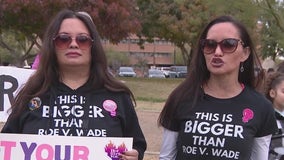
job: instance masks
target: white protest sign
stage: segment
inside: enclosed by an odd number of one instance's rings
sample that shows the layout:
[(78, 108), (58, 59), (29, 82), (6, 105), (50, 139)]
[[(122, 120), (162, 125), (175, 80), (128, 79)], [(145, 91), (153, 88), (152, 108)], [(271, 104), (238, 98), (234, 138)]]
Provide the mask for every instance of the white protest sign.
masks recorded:
[(0, 134), (0, 159), (3, 160), (57, 160), (61, 159), (68, 160), (119, 160), (118, 155), (123, 152), (128, 150), (132, 150), (133, 138), (103, 137), (87, 137), (65, 136), (36, 135), (28, 134)]
[(11, 105), (11, 101), (15, 99), (14, 98), (18, 90), (28, 79), (35, 71), (35, 70), (30, 69), (26, 69), (14, 67), (6, 66), (0, 66), (0, 122), (4, 122), (7, 120), (8, 116), (8, 112), (7, 112)]

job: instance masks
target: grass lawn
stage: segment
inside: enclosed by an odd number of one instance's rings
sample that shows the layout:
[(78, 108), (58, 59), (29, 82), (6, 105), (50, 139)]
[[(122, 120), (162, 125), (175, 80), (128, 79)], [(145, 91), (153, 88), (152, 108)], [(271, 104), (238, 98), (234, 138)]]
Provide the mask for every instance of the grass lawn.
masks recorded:
[(177, 78), (179, 79), (166, 78), (168, 79), (156, 78), (133, 78), (119, 77), (119, 79), (123, 81), (131, 90), (134, 94), (137, 104), (137, 109), (150, 110), (155, 110), (160, 111), (169, 95), (176, 86), (184, 80), (184, 79)]

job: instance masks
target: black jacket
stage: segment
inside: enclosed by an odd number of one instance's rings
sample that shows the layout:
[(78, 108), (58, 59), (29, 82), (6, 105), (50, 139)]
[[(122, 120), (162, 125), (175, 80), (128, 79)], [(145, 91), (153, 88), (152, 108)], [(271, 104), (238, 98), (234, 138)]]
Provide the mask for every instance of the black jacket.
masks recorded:
[(38, 97), (33, 98), (20, 117), (13, 119), (8, 118), (8, 120), (2, 130), (1, 133), (20, 133), (29, 134), (52, 135), (77, 136), (115, 137), (133, 137), (133, 148), (139, 151), (139, 159), (142, 160), (146, 147), (146, 143), (145, 138), (140, 127), (136, 113), (133, 104), (129, 95), (123, 92), (112, 92), (105, 89), (94, 90), (88, 83), (75, 90), (73, 90), (67, 86), (61, 83), (54, 87), (53, 87), (46, 93)]

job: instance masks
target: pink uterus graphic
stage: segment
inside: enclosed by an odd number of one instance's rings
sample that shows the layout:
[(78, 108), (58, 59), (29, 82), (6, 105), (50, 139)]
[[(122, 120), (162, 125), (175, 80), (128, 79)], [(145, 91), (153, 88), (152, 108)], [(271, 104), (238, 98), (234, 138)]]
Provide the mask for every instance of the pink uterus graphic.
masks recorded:
[(116, 114), (117, 104), (112, 100), (105, 100), (103, 103), (103, 108), (107, 111), (109, 112), (112, 117), (116, 116)]
[(242, 120), (245, 124), (246, 123), (250, 120), (253, 119), (254, 115), (254, 113), (251, 109), (247, 108), (243, 110), (243, 115)]

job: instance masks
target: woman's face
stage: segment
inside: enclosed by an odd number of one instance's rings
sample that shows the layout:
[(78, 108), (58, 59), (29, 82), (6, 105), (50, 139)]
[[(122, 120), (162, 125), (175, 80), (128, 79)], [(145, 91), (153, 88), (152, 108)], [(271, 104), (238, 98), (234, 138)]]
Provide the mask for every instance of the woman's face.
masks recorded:
[(233, 24), (227, 22), (223, 23), (219, 23), (212, 26), (208, 31), (206, 39), (210, 39), (211, 42), (220, 42), (225, 39), (234, 39), (236, 45), (236, 50), (231, 53), (226, 53), (226, 46), (228, 46), (229, 40), (226, 44), (225, 41), (224, 42), (221, 50), (220, 43), (217, 45), (216, 49), (210, 50), (213, 52), (204, 53), (205, 58), (207, 67), (211, 75), (232, 75), (232, 74), (236, 76), (238, 74), (239, 70), (240, 63), (245, 61), (248, 57), (250, 53), (249, 52), (249, 48), (244, 48), (242, 44), (243, 42), (241, 41), (239, 33), (237, 29)]
[(90, 66), (91, 58), (91, 49), (92, 41), (90, 37), (90, 34), (87, 28), (84, 23), (80, 20), (76, 18), (68, 18), (64, 20), (63, 20), (58, 33), (54, 41), (56, 53), (58, 61), (58, 66), (59, 64), (60, 68), (67, 67), (74, 67), (78, 66), (83, 67), (88, 67)]

